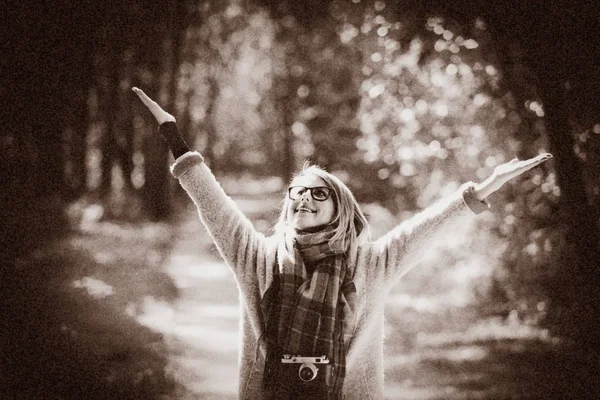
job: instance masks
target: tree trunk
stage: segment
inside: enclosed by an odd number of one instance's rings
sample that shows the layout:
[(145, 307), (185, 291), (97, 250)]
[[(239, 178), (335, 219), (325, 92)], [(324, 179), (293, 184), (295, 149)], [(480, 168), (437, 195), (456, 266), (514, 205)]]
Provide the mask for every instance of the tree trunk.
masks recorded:
[(134, 190), (132, 179), (134, 166), (133, 159), (134, 154), (133, 137), (134, 130), (133, 117), (133, 109), (132, 104), (135, 99), (131, 97), (125, 99), (125, 110), (130, 113), (123, 118), (120, 125), (119, 134), (117, 142), (119, 147), (119, 161), (122, 171), (123, 178), (126, 190), (130, 192)]
[(61, 196), (65, 191), (64, 168), (63, 130), (62, 119), (56, 116), (63, 111), (57, 107), (51, 107), (50, 111), (45, 118), (37, 120), (33, 124), (33, 128), (32, 132), (35, 132), (36, 142), (37, 161), (35, 165), (35, 186), (40, 198), (46, 198), (54, 196)]
[(564, 101), (563, 85), (558, 82), (546, 82), (543, 88), (543, 99), (546, 118), (546, 125), (550, 146), (550, 152), (554, 155), (557, 182), (561, 192), (560, 199), (560, 219), (565, 230), (566, 248), (561, 259), (563, 269), (553, 284), (553, 299), (555, 306), (549, 319), (551, 325), (558, 328), (559, 332), (576, 339), (600, 352), (600, 339), (595, 332), (596, 323), (600, 318), (600, 311), (597, 305), (600, 303), (600, 291), (596, 283), (600, 281), (600, 243), (597, 211), (588, 200), (583, 179), (582, 167), (573, 150), (574, 139), (569, 126)]
[(290, 122), (292, 111), (285, 107), (284, 115), (283, 117), (285, 122), (282, 128), (283, 139), (282, 158), (283, 159), (282, 166), (282, 179), (286, 182), (290, 182), (295, 172), (295, 158), (293, 148), (294, 143), (293, 132), (291, 128), (293, 121)]
[[(105, 111), (104, 117), (105, 123), (105, 128), (102, 140), (102, 160), (101, 164), (102, 172), (102, 178), (100, 188), (100, 194), (103, 200), (108, 203), (112, 188), (112, 169), (115, 161), (118, 155), (118, 148), (116, 140), (117, 134), (119, 106), (120, 52), (118, 48), (112, 47), (107, 50), (108, 56), (107, 75), (108, 84), (102, 100)], [(112, 29), (108, 36), (109, 40), (115, 38)]]
[[(131, 92), (130, 88), (126, 88), (125, 93), (120, 93), (121, 103), (124, 109), (123, 117), (120, 120), (119, 134), (117, 142), (119, 147), (119, 162), (121, 166), (126, 189), (130, 194), (135, 191), (132, 179), (133, 175), (134, 165), (133, 159), (134, 155), (134, 136), (135, 128), (134, 123), (135, 111), (134, 104), (140, 100)], [(133, 58), (134, 49), (130, 46), (125, 52), (122, 69), (123, 73), (123, 79), (129, 82), (132, 82), (135, 70), (134, 57)]]
[(206, 147), (203, 151), (203, 154), (206, 160), (210, 165), (213, 172), (219, 170), (219, 166), (214, 154), (214, 148), (217, 142), (217, 138), (214, 120), (216, 118), (214, 114), (215, 106), (220, 93), (219, 85), (217, 79), (213, 74), (212, 69), (209, 78), (208, 76), (209, 92), (209, 103), (206, 112), (204, 131), (206, 132)]
[(281, 120), (282, 149), (281, 150), (281, 177), (285, 182), (289, 182), (292, 178), (295, 172), (296, 164), (294, 149), (294, 134), (292, 128), (295, 121), (296, 111), (296, 95), (299, 83), (292, 81), (289, 70), (293, 57), (285, 51), (285, 44), (289, 41), (293, 43), (291, 38), (294, 33), (282, 26), (277, 41), (282, 48), (281, 54), (283, 58), (282, 62), (283, 66), (280, 71), (276, 71), (274, 84), (276, 101)]
[(69, 145), (70, 164), (69, 189), (69, 194), (71, 198), (76, 198), (82, 195), (86, 190), (86, 159), (87, 145), (86, 140), (89, 121), (87, 106), (87, 89), (81, 88), (75, 91), (74, 95), (74, 101), (72, 104), (72, 110), (69, 124), (72, 132)]

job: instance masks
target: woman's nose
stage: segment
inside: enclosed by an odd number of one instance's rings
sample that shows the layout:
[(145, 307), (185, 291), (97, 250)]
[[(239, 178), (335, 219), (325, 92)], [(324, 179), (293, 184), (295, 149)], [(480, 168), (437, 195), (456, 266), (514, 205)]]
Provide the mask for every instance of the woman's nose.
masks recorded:
[(307, 189), (302, 195), (301, 197), (301, 201), (305, 201), (310, 202), (312, 200), (312, 196), (310, 190), (311, 189)]

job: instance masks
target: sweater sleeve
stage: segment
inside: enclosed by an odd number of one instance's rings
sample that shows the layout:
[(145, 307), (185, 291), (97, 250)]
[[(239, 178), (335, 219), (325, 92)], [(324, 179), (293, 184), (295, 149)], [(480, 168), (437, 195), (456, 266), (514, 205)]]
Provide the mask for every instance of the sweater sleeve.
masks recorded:
[(453, 229), (455, 227), (466, 219), (489, 209), (489, 203), (476, 200), (473, 192), (474, 182), (467, 182), (453, 194), (440, 200), (401, 224), (373, 243), (372, 249), (377, 260), (377, 264), (383, 271), (378, 272), (384, 274), (385, 279), (393, 285), (397, 279), (413, 268), (422, 257), (430, 245), (439, 241), (443, 242), (447, 235), (452, 235)]
[(249, 275), (256, 274), (257, 257), (261, 255), (260, 249), (264, 250), (265, 242), (265, 236), (255, 230), (251, 222), (245, 216), (230, 197), (226, 194), (198, 152), (188, 152), (177, 159), (170, 169), (196, 205), (200, 218), (217, 247), (221, 255), (232, 269), (239, 281), (246, 281)]

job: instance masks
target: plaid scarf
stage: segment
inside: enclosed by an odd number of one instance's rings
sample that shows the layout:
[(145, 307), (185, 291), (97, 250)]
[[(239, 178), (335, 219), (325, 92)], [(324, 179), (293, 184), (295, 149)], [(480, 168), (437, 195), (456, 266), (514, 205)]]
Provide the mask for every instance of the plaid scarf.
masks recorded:
[[(277, 353), (307, 356), (317, 356), (326, 355), (330, 360), (332, 368), (331, 379), (327, 381), (330, 398), (339, 398), (345, 375), (345, 362), (346, 350), (352, 335), (354, 316), (350, 306), (352, 296), (356, 297), (356, 292), (343, 249), (334, 247), (329, 242), (334, 234), (332, 229), (314, 233), (287, 233), (278, 251), (279, 269), (278, 295), (273, 295), (268, 306), (267, 319), (268, 353)], [(272, 354), (274, 358), (282, 354)]]

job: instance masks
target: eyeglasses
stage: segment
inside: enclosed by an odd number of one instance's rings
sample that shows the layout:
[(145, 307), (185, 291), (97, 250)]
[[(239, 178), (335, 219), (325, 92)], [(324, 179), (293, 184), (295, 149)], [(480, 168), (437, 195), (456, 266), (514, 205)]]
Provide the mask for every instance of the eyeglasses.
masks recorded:
[(302, 196), (309, 189), (311, 196), (314, 200), (322, 202), (327, 200), (333, 191), (329, 188), (324, 186), (311, 187), (297, 186), (293, 186), (288, 189), (288, 197), (292, 200), (296, 200)]

